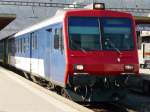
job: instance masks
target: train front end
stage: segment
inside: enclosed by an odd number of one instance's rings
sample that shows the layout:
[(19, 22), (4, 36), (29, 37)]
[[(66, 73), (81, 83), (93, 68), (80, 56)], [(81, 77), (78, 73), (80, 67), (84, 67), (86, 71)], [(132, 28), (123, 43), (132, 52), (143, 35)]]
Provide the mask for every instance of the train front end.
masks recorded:
[(138, 74), (139, 70), (138, 58), (136, 44), (136, 39), (135, 26), (133, 18), (130, 14), (120, 12), (101, 10), (78, 10), (74, 11), (68, 11), (66, 14), (64, 26), (66, 30), (65, 31), (65, 36), (67, 60), (67, 67), (65, 80), (67, 87), (80, 97), (75, 99), (78, 101), (96, 102), (103, 101), (116, 101), (123, 98), (126, 94), (125, 83), (126, 78), (130, 75), (134, 75)]

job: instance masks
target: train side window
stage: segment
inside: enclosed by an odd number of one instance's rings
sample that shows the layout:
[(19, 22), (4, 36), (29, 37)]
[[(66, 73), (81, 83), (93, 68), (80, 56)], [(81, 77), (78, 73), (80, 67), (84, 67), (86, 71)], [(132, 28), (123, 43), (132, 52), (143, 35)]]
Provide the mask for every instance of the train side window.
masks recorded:
[(28, 39), (30, 38), (26, 37), (26, 50), (28, 50), (29, 46), (29, 40)]
[(35, 49), (39, 48), (38, 47), (38, 43), (37, 39), (38, 37), (37, 36), (37, 32), (34, 37), (34, 39)]
[(31, 44), (30, 41), (31, 41), (29, 36), (28, 38), (28, 49), (29, 49)]
[(23, 42), (24, 40), (23, 45), (23, 50), (25, 54), (26, 48), (26, 39), (24, 37)]
[(21, 49), (20, 43), (20, 39), (18, 41), (19, 49), (18, 50), (20, 54), (20, 47)]
[(19, 40), (17, 38), (17, 50), (19, 54)]
[(23, 51), (23, 38), (21, 38), (21, 54)]
[(19, 54), (20, 46), (20, 40), (19, 39), (17, 40), (18, 46), (18, 52)]
[(32, 49), (37, 49), (38, 45), (37, 37), (37, 33), (33, 33), (35, 32), (31, 33), (31, 37), (32, 45)]
[(35, 32), (31, 33), (31, 37), (32, 49), (34, 49), (34, 33)]
[(18, 45), (17, 40), (15, 40), (16, 50), (16, 54), (18, 51)]
[(54, 47), (55, 49), (59, 49), (59, 38), (58, 29), (55, 29), (54, 36)]
[(22, 38), (22, 53), (24, 53), (24, 38)]
[(21, 39), (18, 40), (19, 46), (19, 54), (21, 51)]
[(16, 38), (15, 42), (16, 48), (16, 53), (18, 53), (18, 42)]
[(12, 43), (11, 43), (13, 47), (12, 48), (12, 52), (14, 56), (16, 53), (16, 48), (15, 39), (12, 39)]

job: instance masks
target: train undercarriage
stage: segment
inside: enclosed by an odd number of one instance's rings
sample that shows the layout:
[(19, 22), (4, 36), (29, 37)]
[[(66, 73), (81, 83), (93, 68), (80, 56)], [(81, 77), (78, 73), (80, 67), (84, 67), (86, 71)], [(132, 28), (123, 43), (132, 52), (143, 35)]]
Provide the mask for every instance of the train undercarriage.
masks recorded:
[(61, 95), (69, 99), (79, 103), (88, 102), (86, 103), (104, 102), (114, 102), (119, 101), (125, 98), (128, 91), (127, 90), (125, 86), (125, 82), (127, 78), (127, 75), (121, 76), (105, 76), (101, 77), (95, 76), (87, 76), (83, 75), (71, 77), (69, 77), (69, 79), (68, 83), (66, 87), (63, 87), (56, 85), (53, 83), (40, 77), (39, 77), (32, 75), (26, 75), (28, 79), (32, 80), (32, 81), (49, 89), (56, 92)]
[(125, 97), (127, 93), (127, 89), (125, 87), (125, 81), (127, 77), (128, 76), (105, 76), (99, 77), (99, 76), (81, 75), (77, 75), (79, 76), (74, 76), (69, 78), (69, 82), (68, 86), (64, 89), (63, 90), (62, 95), (66, 97), (66, 96), (73, 100), (77, 102), (105, 102), (109, 101), (110, 102), (114, 101), (118, 101), (124, 98), (126, 98)]

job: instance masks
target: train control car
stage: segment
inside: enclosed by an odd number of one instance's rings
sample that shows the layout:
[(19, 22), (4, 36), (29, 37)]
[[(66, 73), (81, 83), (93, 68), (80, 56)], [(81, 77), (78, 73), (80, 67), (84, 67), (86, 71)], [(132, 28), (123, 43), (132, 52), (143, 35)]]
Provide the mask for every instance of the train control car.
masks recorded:
[(124, 97), (126, 92), (125, 86), (125, 81), (128, 76), (138, 74), (139, 68), (138, 57), (137, 53), (136, 40), (135, 25), (134, 20), (131, 14), (121, 12), (105, 10), (100, 10), (97, 8), (104, 8), (103, 4), (94, 4), (96, 9), (76, 9), (59, 11), (55, 16), (44, 21), (19, 32), (9, 37), (7, 41), (8, 43), (8, 64), (16, 68), (29, 73), (36, 76), (42, 77), (50, 81), (54, 88), (58, 91), (64, 96), (75, 101), (80, 102), (88, 102), (111, 101), (115, 101), (120, 99)]

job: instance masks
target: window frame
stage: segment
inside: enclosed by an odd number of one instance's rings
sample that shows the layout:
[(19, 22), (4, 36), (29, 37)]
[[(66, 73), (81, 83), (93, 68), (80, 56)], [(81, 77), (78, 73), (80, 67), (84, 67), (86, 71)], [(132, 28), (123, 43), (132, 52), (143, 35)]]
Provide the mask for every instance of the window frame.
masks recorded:
[[(129, 26), (131, 31), (131, 33), (132, 37), (131, 35), (133, 43), (131, 44), (133, 44), (133, 48), (132, 48), (128, 50), (120, 50), (123, 51), (131, 51), (135, 50), (135, 46), (136, 48), (135, 44), (136, 45), (134, 41), (135, 41), (134, 32), (133, 28), (134, 28), (133, 22), (132, 19), (131, 19), (127, 17), (101, 17), (95, 16), (95, 18), (98, 18), (99, 26), (100, 31), (99, 29), (100, 33), (99, 31), (100, 39), (100, 50), (97, 51), (104, 51), (103, 47), (104, 41), (103, 43), (103, 38), (105, 38), (104, 35), (104, 31), (103, 27), (104, 29), (102, 22), (104, 21), (102, 20), (106, 18), (111, 19), (126, 19), (130, 21), (129, 25), (130, 24)], [(69, 37), (68, 41), (69, 49), (75, 51), (82, 51), (80, 50), (75, 50), (71, 49), (70, 44), (69, 28), (70, 25), (69, 22), (70, 17), (81, 17), (79, 16), (71, 16), (69, 17), (68, 18), (68, 30), (67, 28), (68, 32), (68, 39)], [(115, 51), (113, 50), (108, 50), (111, 51)], [(89, 18), (88, 16), (87, 18)]]

